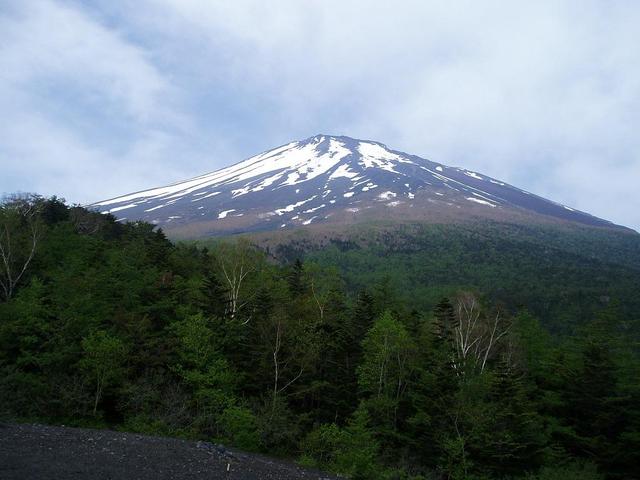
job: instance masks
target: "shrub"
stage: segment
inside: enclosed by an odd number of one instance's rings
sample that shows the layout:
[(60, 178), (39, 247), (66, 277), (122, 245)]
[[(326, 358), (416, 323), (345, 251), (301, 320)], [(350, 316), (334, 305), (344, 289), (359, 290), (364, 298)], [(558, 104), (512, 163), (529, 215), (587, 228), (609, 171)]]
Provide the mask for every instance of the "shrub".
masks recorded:
[(219, 420), (219, 424), (224, 441), (241, 449), (252, 451), (259, 451), (261, 446), (260, 437), (256, 418), (252, 411), (246, 408), (237, 406), (233, 406), (224, 410)]

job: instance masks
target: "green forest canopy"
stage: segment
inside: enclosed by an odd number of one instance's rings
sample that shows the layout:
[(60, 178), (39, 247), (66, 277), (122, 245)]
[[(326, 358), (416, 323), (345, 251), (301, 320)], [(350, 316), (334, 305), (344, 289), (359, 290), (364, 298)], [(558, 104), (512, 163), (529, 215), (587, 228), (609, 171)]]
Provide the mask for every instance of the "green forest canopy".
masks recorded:
[(402, 291), (395, 275), (353, 290), (339, 270), (320, 260), (275, 264), (243, 238), (206, 247), (171, 243), (148, 223), (125, 223), (61, 201), (30, 196), (7, 199), (0, 208), (2, 268), (0, 275), (0, 414), (5, 418), (110, 428), (225, 442), (242, 449), (298, 458), (303, 463), (357, 478), (542, 478), (546, 479), (635, 478), (640, 448), (640, 391), (637, 346), (629, 332), (630, 318), (624, 313), (625, 297), (609, 302), (574, 320), (571, 330), (552, 335), (526, 307), (505, 308), (477, 291), (455, 291), (426, 311)]

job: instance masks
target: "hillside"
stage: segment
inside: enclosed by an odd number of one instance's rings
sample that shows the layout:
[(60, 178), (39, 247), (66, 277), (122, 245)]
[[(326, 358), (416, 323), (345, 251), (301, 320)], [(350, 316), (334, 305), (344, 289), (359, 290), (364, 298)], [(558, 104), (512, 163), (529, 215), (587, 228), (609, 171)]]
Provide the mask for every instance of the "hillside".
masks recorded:
[[(171, 437), (229, 445), (239, 450), (296, 459), (303, 465), (349, 477), (375, 480), (437, 478), (485, 478), (593, 480), (634, 478), (638, 463), (640, 420), (637, 335), (637, 236), (605, 229), (562, 231), (496, 224), (493, 231), (457, 225), (358, 225), (347, 239), (313, 227), (314, 237), (275, 252), (283, 259), (306, 255), (305, 261), (275, 262), (244, 238), (227, 239), (207, 245), (172, 243), (150, 223), (129, 223), (51, 198), (26, 197), (0, 203), (1, 243), (9, 269), (0, 270), (0, 418), (6, 421), (48, 423), (134, 432), (155, 438), (119, 434), (52, 432), (50, 444), (47, 431), (9, 437), (8, 462), (36, 475), (84, 474), (89, 455), (112, 477), (139, 466), (127, 456), (139, 442), (151, 441), (148, 459), (171, 474), (183, 466), (195, 475), (209, 465), (207, 454)], [(556, 306), (537, 319), (538, 297)], [(62, 444), (78, 456), (55, 455)], [(107, 441), (96, 453), (90, 439)], [(31, 454), (45, 461), (25, 466)], [(263, 465), (257, 456), (249, 456), (248, 465)], [(431, 309), (430, 300), (447, 293)], [(609, 243), (615, 252), (601, 250)], [(273, 245), (286, 245), (281, 237)]]
[(570, 226), (528, 225), (487, 222), (468, 224), (437, 224), (386, 222), (375, 222), (344, 228), (315, 227), (286, 232), (263, 233), (251, 236), (252, 241), (279, 262), (290, 263), (298, 258), (337, 268), (351, 290), (356, 292), (386, 281), (393, 286), (401, 301), (411, 303), (420, 311), (430, 311), (443, 296), (451, 296), (462, 290), (478, 291), (514, 312), (525, 307), (538, 316), (556, 331), (567, 332), (577, 327), (594, 312), (611, 304), (616, 305), (631, 319), (640, 319), (640, 235), (631, 232)]

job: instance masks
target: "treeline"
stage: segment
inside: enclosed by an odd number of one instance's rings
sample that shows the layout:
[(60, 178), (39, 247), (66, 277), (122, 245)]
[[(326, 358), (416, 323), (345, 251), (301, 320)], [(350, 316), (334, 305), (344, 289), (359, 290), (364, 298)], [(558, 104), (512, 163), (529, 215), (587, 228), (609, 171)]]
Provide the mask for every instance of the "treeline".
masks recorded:
[(212, 440), (247, 450), (298, 458), (300, 462), (360, 479), (426, 478), (433, 479), (527, 478), (556, 479), (636, 478), (640, 447), (640, 388), (637, 350), (624, 335), (626, 319), (617, 312), (614, 301), (591, 319), (579, 319), (581, 327), (568, 337), (554, 338), (525, 310), (512, 316), (468, 291), (440, 301), (434, 311), (420, 312), (400, 297), (391, 282), (381, 281), (353, 295), (347, 292), (338, 271), (309, 262), (275, 266), (245, 240), (222, 241), (209, 249), (172, 243), (147, 223), (125, 223), (58, 200), (30, 196), (7, 199), (0, 208), (0, 416), (11, 420), (52, 422)]
[(339, 268), (348, 288), (357, 291), (388, 278), (399, 292), (404, 302), (413, 304), (422, 311), (431, 311), (443, 296), (452, 297), (460, 290), (477, 289), (493, 302), (498, 302), (513, 311), (526, 307), (553, 333), (569, 334), (587, 318), (591, 318), (614, 298), (619, 300), (618, 309), (625, 318), (636, 320), (634, 329), (629, 334), (640, 340), (640, 235), (629, 232), (572, 226), (515, 225), (503, 223), (478, 222), (473, 224), (447, 225), (423, 224), (361, 224), (342, 231), (342, 240), (334, 240), (317, 225), (314, 229), (287, 235), (283, 231), (272, 234), (281, 242), (268, 244), (269, 253), (280, 260), (292, 262), (300, 258)]

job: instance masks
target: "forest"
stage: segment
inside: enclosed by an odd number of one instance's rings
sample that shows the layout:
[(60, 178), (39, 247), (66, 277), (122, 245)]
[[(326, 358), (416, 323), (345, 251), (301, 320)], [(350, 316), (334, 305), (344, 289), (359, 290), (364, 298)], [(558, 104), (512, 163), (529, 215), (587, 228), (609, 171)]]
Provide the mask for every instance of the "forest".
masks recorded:
[[(404, 303), (410, 303), (419, 311), (432, 311), (442, 297), (454, 297), (458, 291), (479, 290), (488, 301), (512, 312), (525, 308), (534, 315), (553, 333), (569, 333), (612, 301), (616, 301), (619, 312), (627, 319), (640, 319), (640, 235), (628, 231), (573, 226), (529, 225), (484, 221), (464, 224), (374, 223), (357, 224), (342, 232), (295, 230), (287, 235), (278, 231), (277, 243), (272, 240), (261, 245), (271, 257), (282, 263), (291, 263), (299, 259), (337, 268), (350, 291), (362, 290), (373, 284), (390, 282)], [(627, 333), (640, 339), (640, 322), (626, 322), (636, 330)], [(200, 239), (199, 244), (208, 246), (209, 241)]]
[(353, 284), (336, 265), (319, 257), (276, 262), (247, 238), (237, 237), (203, 244), (171, 243), (161, 231), (144, 222), (125, 223), (54, 198), (25, 195), (6, 198), (0, 206), (0, 420), (60, 424), (207, 440), (249, 451), (295, 459), (299, 463), (357, 479), (633, 479), (640, 463), (640, 365), (635, 322), (627, 306), (639, 298), (616, 298), (577, 312), (564, 330), (548, 329), (554, 319), (542, 321), (526, 303), (508, 309), (472, 277), (461, 290), (444, 292), (439, 285), (426, 283), (422, 293), (436, 299), (432, 308), (424, 308), (425, 302), (407, 295), (396, 270), (387, 278)]

